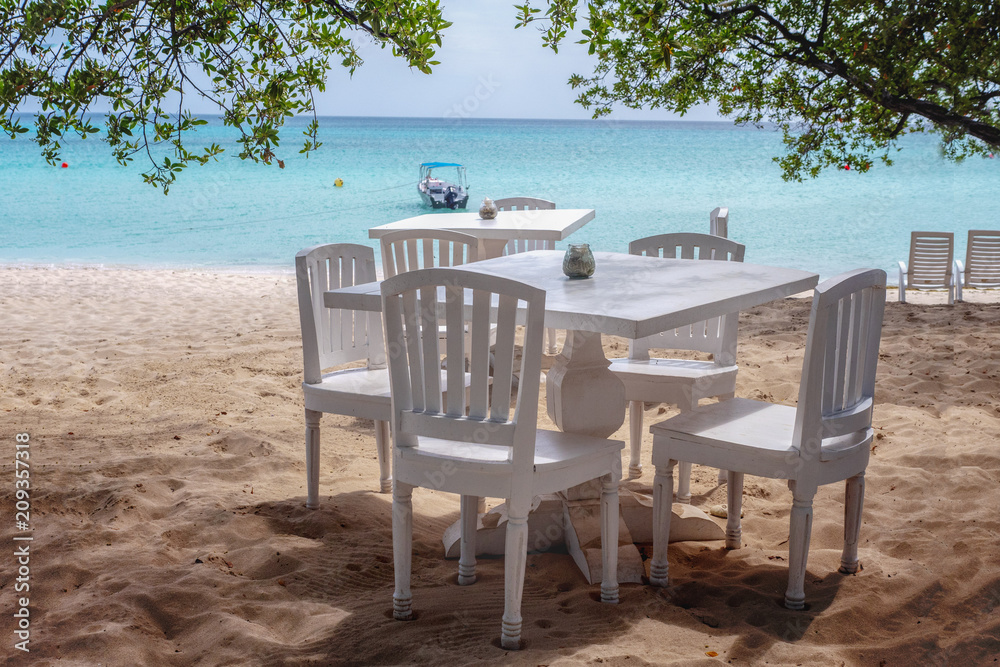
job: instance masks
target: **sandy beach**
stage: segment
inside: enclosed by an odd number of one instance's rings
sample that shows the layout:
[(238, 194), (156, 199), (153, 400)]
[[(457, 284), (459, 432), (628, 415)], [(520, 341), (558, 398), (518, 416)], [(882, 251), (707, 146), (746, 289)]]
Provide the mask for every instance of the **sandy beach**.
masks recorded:
[[(948, 307), (941, 294), (914, 293), (906, 305), (889, 292), (878, 376), (873, 454), (868, 470), (860, 553), (863, 570), (855, 575), (838, 575), (843, 519), (843, 486), (822, 487), (816, 499), (804, 612), (784, 610), (790, 492), (777, 480), (746, 478), (742, 550), (726, 551), (722, 542), (685, 542), (670, 546), (671, 588), (623, 584), (619, 606), (603, 605), (566, 553), (529, 554), (523, 606), (525, 650), (507, 653), (498, 647), (503, 598), (503, 560), (481, 558), (475, 586), (457, 587), (457, 561), (444, 559), (440, 534), (459, 517), (456, 497), (424, 490), (414, 492), (414, 622), (392, 621), (391, 496), (380, 494), (372, 423), (333, 415), (323, 416), (320, 510), (306, 510), (301, 346), (293, 276), (190, 271), (0, 268), (0, 412), (4, 428), (0, 491), (7, 519), (0, 528), (0, 607), (5, 617), (0, 654), (11, 665), (149, 665), (508, 664), (713, 665), (985, 665), (1000, 659), (1000, 294), (968, 291), (967, 302)], [(790, 404), (796, 400), (810, 301), (792, 297), (741, 314), (737, 395)], [(15, 434), (30, 434), (30, 593), (15, 592)], [(692, 484), (697, 507), (726, 502), (713, 470), (696, 467)], [(13, 613), (19, 596), (30, 596), (30, 654), (15, 649)], [(650, 435), (646, 433), (644, 474), (623, 487), (651, 494)], [(672, 408), (650, 407), (646, 424), (675, 414)], [(623, 355), (625, 340), (604, 338), (610, 354)], [(615, 437), (627, 440), (627, 423)]]

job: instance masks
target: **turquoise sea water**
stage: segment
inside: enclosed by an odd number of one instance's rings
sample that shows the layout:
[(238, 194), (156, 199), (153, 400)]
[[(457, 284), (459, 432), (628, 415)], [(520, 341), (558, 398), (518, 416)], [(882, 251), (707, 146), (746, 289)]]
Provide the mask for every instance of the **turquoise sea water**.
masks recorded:
[[(414, 189), (420, 161), (456, 161), (467, 165), (473, 207), (484, 197), (528, 195), (554, 200), (560, 208), (595, 208), (596, 218), (571, 238), (600, 250), (625, 251), (629, 240), (667, 231), (708, 231), (708, 212), (717, 205), (730, 207), (729, 235), (747, 245), (746, 261), (814, 270), (824, 277), (858, 266), (884, 267), (895, 280), (895, 261), (906, 258), (911, 230), (954, 231), (957, 257), (963, 258), (968, 228), (1000, 228), (1000, 160), (973, 159), (957, 165), (943, 160), (932, 137), (909, 137), (891, 169), (877, 164), (871, 172), (833, 171), (803, 183), (784, 183), (770, 157), (781, 154), (780, 136), (773, 131), (738, 128), (726, 123), (364, 118), (322, 118), (322, 149), (307, 159), (297, 153), (305, 120), (295, 119), (287, 125), (280, 154), (286, 169), (239, 161), (234, 132), (215, 121), (190, 138), (190, 147), (216, 142), (230, 149), (216, 164), (189, 168), (166, 196), (140, 180), (141, 158), (129, 169), (118, 166), (100, 139), (70, 140), (63, 155), (68, 169), (47, 166), (30, 139), (0, 140), (0, 263), (164, 267), (217, 267), (256, 270), (291, 269), (296, 251), (321, 242), (369, 243), (367, 228), (426, 212)], [(346, 183), (342, 189), (332, 186), (338, 176)]]

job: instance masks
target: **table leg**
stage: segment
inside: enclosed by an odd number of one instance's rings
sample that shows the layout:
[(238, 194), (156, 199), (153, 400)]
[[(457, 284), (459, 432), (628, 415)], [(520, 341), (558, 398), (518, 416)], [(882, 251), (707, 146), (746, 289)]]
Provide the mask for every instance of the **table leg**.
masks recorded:
[(480, 260), (496, 258), (502, 256), (508, 241), (504, 239), (479, 239), (478, 253)]
[[(563, 349), (548, 372), (546, 381), (547, 411), (560, 430), (570, 433), (577, 433), (605, 438), (611, 436), (624, 423), (626, 402), (624, 385), (609, 369), (610, 363), (604, 354), (601, 342), (601, 334), (569, 329)], [(599, 486), (595, 497), (599, 497)]]

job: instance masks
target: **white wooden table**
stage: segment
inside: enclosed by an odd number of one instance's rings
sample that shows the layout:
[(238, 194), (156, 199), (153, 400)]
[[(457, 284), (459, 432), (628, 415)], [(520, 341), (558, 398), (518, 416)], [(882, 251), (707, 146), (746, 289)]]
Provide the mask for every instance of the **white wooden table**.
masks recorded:
[(511, 240), (537, 240), (557, 242), (561, 241), (593, 219), (595, 215), (594, 209), (553, 209), (549, 210), (501, 211), (494, 220), (482, 220), (477, 212), (441, 213), (431, 213), (413, 217), (369, 229), (369, 238), (377, 239), (387, 233), (400, 230), (429, 229), (457, 231), (475, 236), (480, 240), (479, 257), (485, 259), (500, 257), (507, 242)]
[[(518, 280), (546, 290), (545, 326), (567, 329), (566, 343), (546, 376), (547, 413), (562, 431), (608, 438), (624, 423), (626, 407), (624, 384), (611, 372), (601, 344), (601, 333), (636, 339), (721, 315), (732, 313), (815, 288), (819, 275), (805, 271), (744, 263), (667, 259), (595, 251), (596, 272), (590, 279), (570, 279), (562, 274), (562, 251), (532, 251), (463, 265), (463, 269)], [(532, 545), (563, 541), (590, 581), (594, 575), (593, 551), (582, 548), (587, 527), (579, 524), (575, 516), (591, 515), (576, 503), (592, 498), (599, 489), (582, 486), (567, 491), (561, 508), (532, 526)], [(324, 293), (327, 307), (378, 310), (382, 309), (378, 282)], [(619, 582), (638, 581), (643, 565), (633, 545), (631, 553), (619, 552)], [(640, 518), (631, 520), (623, 514), (629, 529), (636, 535), (648, 534), (651, 512), (639, 512)], [(489, 535), (477, 539), (483, 553), (492, 553)], [(496, 553), (503, 554), (498, 523), (492, 539), (498, 542)], [(555, 540), (549, 528), (558, 524), (565, 533)]]

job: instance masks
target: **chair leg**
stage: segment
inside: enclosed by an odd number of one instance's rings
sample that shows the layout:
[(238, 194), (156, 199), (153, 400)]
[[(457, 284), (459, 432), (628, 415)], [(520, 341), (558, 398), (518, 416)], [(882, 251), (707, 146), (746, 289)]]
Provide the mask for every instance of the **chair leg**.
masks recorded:
[(546, 354), (553, 355), (558, 353), (557, 342), (556, 338), (557, 330), (554, 328), (547, 328), (545, 331), (545, 336), (547, 340), (546, 350)]
[(865, 485), (865, 473), (863, 472), (846, 480), (845, 491), (845, 511), (844, 546), (839, 572), (846, 574), (853, 574), (859, 570), (858, 549)]
[[(692, 464), (689, 462), (679, 462), (678, 471), (678, 478), (676, 502), (683, 504), (690, 504), (691, 500), (690, 482), (692, 469)], [(684, 413), (694, 409), (698, 404), (698, 400), (694, 398), (693, 393), (689, 390), (686, 394), (686, 400), (679, 403), (680, 413)]]
[(726, 548), (732, 550), (741, 548), (741, 522), (744, 473), (728, 471), (727, 505)]
[(305, 433), (306, 447), (306, 460), (307, 492), (306, 507), (310, 509), (317, 509), (319, 505), (318, 491), (320, 459), (320, 421), (322, 416), (322, 412), (305, 409), (305, 415), (306, 429)]
[(477, 517), (477, 505), (480, 498), (474, 496), (462, 495), (460, 502), (460, 519), (461, 525), (459, 571), (458, 580), (459, 585), (470, 585), (476, 581), (476, 539)]
[(691, 499), (690, 482), (692, 467), (691, 462), (679, 462), (678, 471), (678, 481), (676, 502), (683, 504), (691, 504)]
[(653, 552), (650, 568), (650, 584), (658, 586), (668, 586), (668, 564), (667, 553), (672, 513), (673, 479), (674, 460), (669, 460), (665, 466), (656, 465), (653, 487), (654, 496), (653, 503)]
[[(728, 482), (728, 475), (726, 470), (719, 469), (717, 479), (718, 485), (727, 484)], [(727, 400), (731, 399), (735, 397), (735, 392), (728, 392), (718, 396), (719, 401)]]
[(641, 458), (642, 427), (643, 423), (643, 401), (634, 400), (629, 402), (629, 437), (630, 451), (629, 478), (636, 478), (640, 477), (642, 473)]
[(486, 511), (486, 497), (478, 497), (477, 502), (477, 514), (484, 514)]
[(409, 620), (412, 615), (411, 607), (412, 595), (410, 588), (412, 561), (412, 485), (395, 480), (393, 486), (393, 504), (392, 521), (395, 588), (393, 596), (393, 615), (396, 620)]
[(602, 478), (601, 513), (601, 536), (603, 569), (601, 587), (601, 602), (617, 604), (619, 600), (619, 588), (617, 576), (619, 521), (620, 521), (618, 492), (620, 473), (614, 474), (609, 473)]
[(377, 452), (380, 469), (380, 493), (390, 493), (392, 489), (391, 466), (391, 440), (389, 432), (389, 423), (386, 421), (375, 421), (375, 432)]
[(519, 650), (522, 621), (521, 606), (525, 573), (528, 529), (527, 524), (528, 506), (521, 502), (508, 504), (508, 518), (505, 547), (505, 605), (502, 623), (501, 645), (505, 650)]
[(805, 605), (804, 583), (813, 515), (812, 503), (817, 488), (813, 485), (807, 486), (791, 480), (789, 486), (794, 494), (790, 520), (789, 549), (789, 580), (785, 598), (785, 606), (790, 609), (797, 610), (803, 609)]

